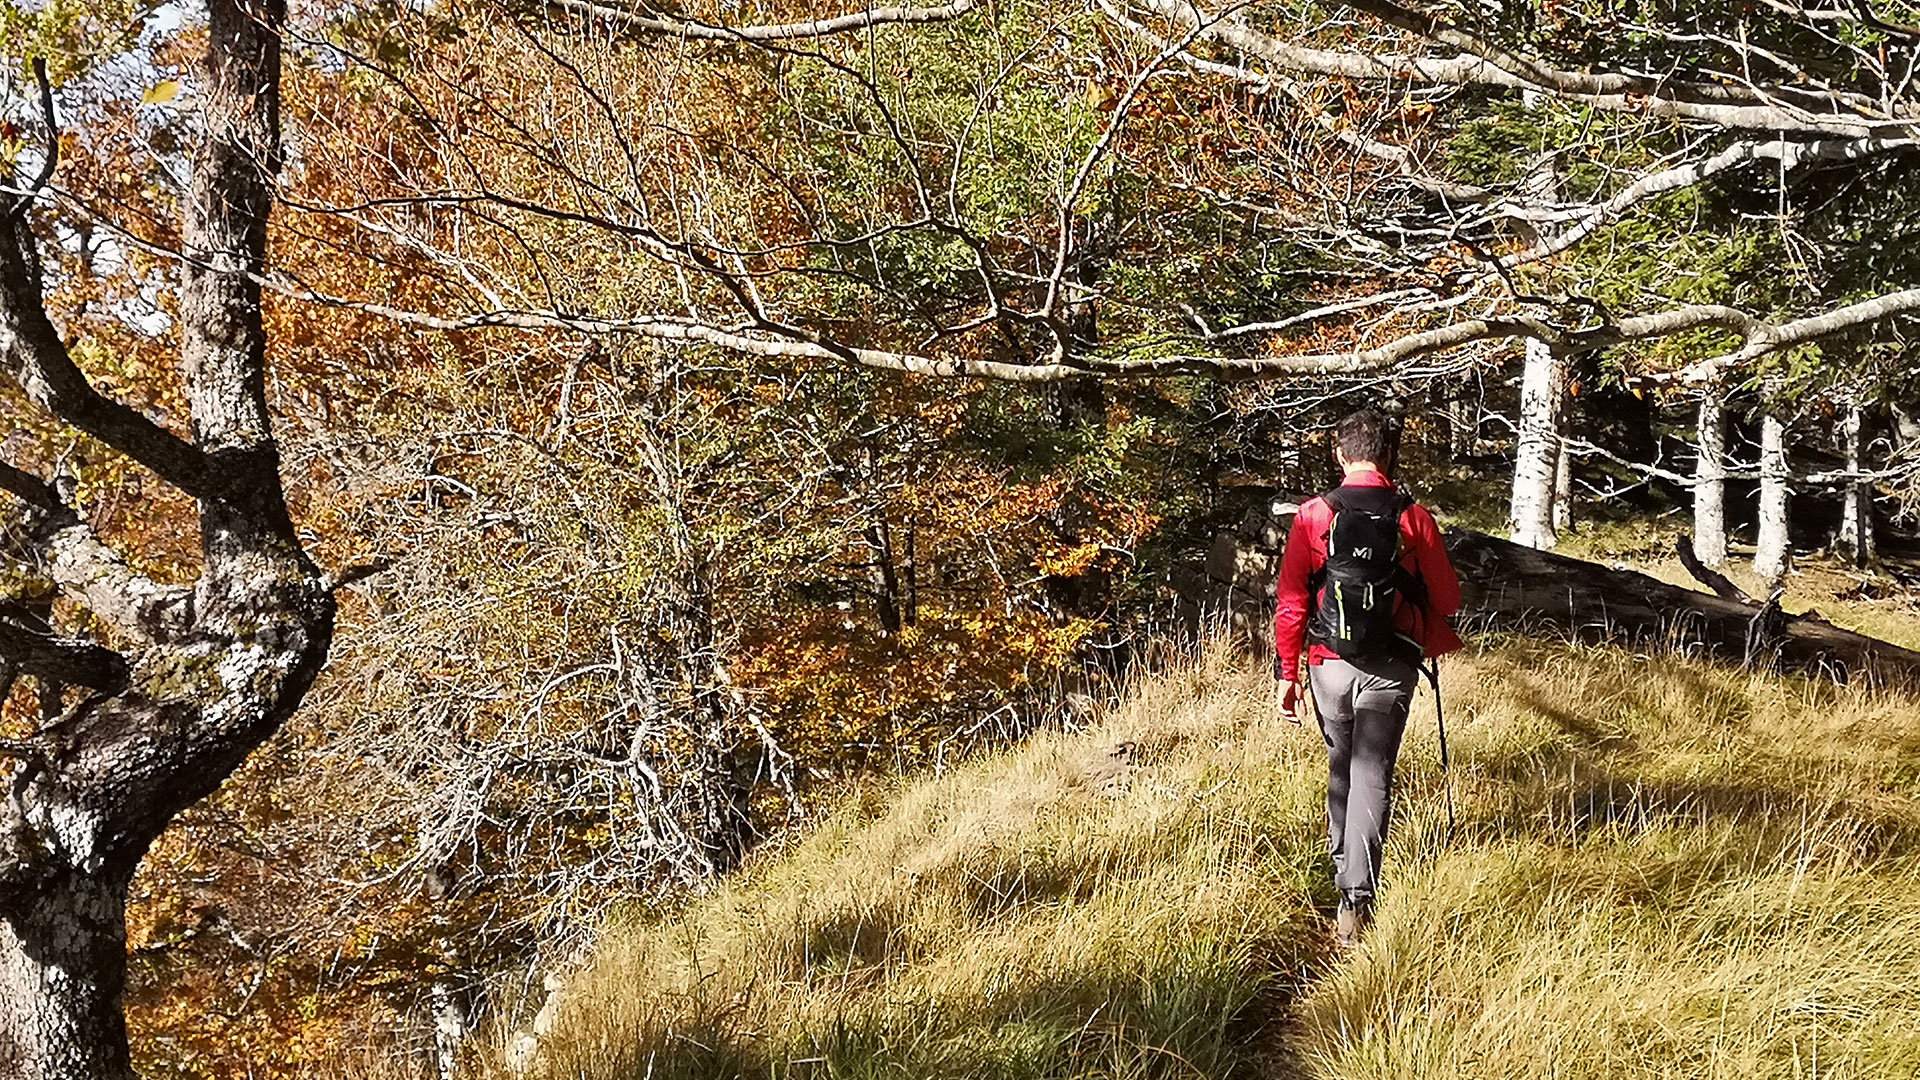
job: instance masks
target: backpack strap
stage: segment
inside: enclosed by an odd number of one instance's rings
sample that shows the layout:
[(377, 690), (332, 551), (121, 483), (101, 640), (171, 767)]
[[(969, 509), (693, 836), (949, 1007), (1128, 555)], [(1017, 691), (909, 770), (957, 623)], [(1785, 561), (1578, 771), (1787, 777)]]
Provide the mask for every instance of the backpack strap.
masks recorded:
[[(1424, 617), (1428, 599), (1427, 587), (1423, 579), (1416, 573), (1408, 571), (1396, 561), (1396, 578), (1408, 600), (1421, 609)], [(1415, 504), (1416, 500), (1404, 492), (1398, 492), (1398, 511), (1396, 515), (1396, 522), (1403, 521), (1405, 515)]]
[[(1396, 560), (1393, 575), (1395, 584), (1410, 603), (1421, 609), (1422, 618), (1426, 617), (1426, 608), (1428, 600), (1426, 584), (1417, 574), (1408, 571)], [(1309, 624), (1327, 574), (1324, 561), (1320, 567), (1310, 572), (1308, 585), (1309, 607)], [(1392, 486), (1395, 524), (1401, 523), (1406, 513), (1417, 503), (1414, 498), (1396, 486)], [(1336, 514), (1351, 508), (1349, 500), (1343, 493), (1346, 489), (1343, 485), (1323, 493), (1320, 497)], [(1329, 533), (1333, 525), (1329, 519)]]
[[(1304, 639), (1308, 644), (1325, 644), (1315, 630), (1320, 598), (1328, 575), (1325, 545), (1330, 543), (1333, 518), (1330, 514), (1327, 524), (1326, 534), (1319, 538), (1322, 545), (1322, 560), (1320, 565), (1310, 570), (1307, 585), (1307, 600), (1305, 612)], [(1335, 498), (1338, 488), (1322, 493), (1319, 497), (1335, 515), (1343, 508)]]
[[(1318, 596), (1327, 576), (1325, 545), (1330, 538), (1333, 520), (1331, 515), (1327, 523), (1327, 535), (1319, 538), (1322, 544), (1322, 561), (1320, 566), (1310, 571), (1308, 581), (1308, 612), (1310, 625), (1312, 614), (1317, 605)], [(1343, 501), (1337, 497), (1340, 489), (1336, 488), (1320, 494), (1319, 499), (1328, 506), (1335, 516), (1346, 508)], [(1311, 639), (1311, 628), (1309, 624), (1309, 636)]]

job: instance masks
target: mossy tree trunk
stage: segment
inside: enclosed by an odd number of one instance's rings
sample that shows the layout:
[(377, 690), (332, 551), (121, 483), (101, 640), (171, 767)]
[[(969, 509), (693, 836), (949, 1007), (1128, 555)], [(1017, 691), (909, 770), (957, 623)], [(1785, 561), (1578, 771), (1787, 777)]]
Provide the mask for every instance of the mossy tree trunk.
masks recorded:
[(182, 354), (191, 439), (100, 393), (77, 367), (45, 309), (33, 218), (50, 210), (30, 194), (10, 194), (0, 220), (0, 328), (5, 370), (30, 399), (60, 421), (127, 456), (196, 500), (203, 570), (192, 587), (151, 581), (102, 542), (52, 483), (22, 467), (0, 462), (0, 487), (24, 507), (26, 540), (54, 587), (138, 645), (124, 652), (0, 616), (0, 656), (51, 693), (54, 714), (26, 736), (0, 741), (9, 797), (0, 808), (0, 1076), (30, 1080), (113, 1080), (133, 1076), (123, 1010), (126, 887), (151, 843), (180, 811), (208, 795), (294, 711), (327, 655), (335, 615), (331, 587), (302, 549), (286, 506), (265, 394), (265, 342), (259, 291), (278, 150), (281, 0), (212, 0), (198, 99), (201, 121), (181, 235), (189, 257), (177, 292)]

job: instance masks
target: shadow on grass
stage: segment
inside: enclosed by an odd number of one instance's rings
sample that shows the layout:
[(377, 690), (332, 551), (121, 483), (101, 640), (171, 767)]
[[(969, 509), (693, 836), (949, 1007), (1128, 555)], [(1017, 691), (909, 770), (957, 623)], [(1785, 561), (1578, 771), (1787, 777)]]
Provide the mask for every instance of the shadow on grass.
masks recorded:
[(1735, 846), (1753, 853), (1817, 846), (1823, 856), (1842, 856), (1864, 864), (1920, 853), (1920, 826), (1894, 807), (1879, 804), (1870, 795), (1842, 797), (1814, 785), (1798, 786), (1760, 780), (1691, 780), (1670, 778), (1635, 751), (1631, 736), (1610, 737), (1575, 716), (1563, 722), (1555, 710), (1538, 708), (1572, 738), (1572, 744), (1554, 743), (1536, 747), (1523, 756), (1475, 763), (1471, 768), (1497, 792), (1497, 811), (1469, 825), (1473, 831), (1491, 839), (1547, 839), (1569, 846), (1583, 845), (1602, 835), (1626, 838), (1679, 828), (1723, 830)]
[[(663, 1000), (645, 1029), (611, 1033), (616, 1055), (592, 1061), (591, 1075), (678, 1080), (730, 1080), (747, 1077), (856, 1080), (1033, 1080), (1056, 1077), (1166, 1078), (1271, 1076), (1261, 1044), (1261, 1020), (1284, 1011), (1286, 1000), (1248, 942), (1200, 936), (1148, 945), (1137, 966), (1118, 959), (1075, 977), (1052, 974), (966, 997), (918, 995), (911, 989), (842, 997), (838, 1008), (811, 1022), (757, 1031), (755, 1002), (736, 999), (721, 1003), (691, 997)], [(548, 1075), (576, 1075), (586, 1072), (572, 1062), (557, 1061)]]
[(1008, 854), (1012, 857), (996, 862), (985, 875), (966, 867), (955, 868), (946, 875), (963, 898), (966, 913), (976, 921), (988, 924), (1040, 905), (1079, 902), (1089, 899), (1113, 873), (1115, 860), (1105, 853), (1047, 850), (1027, 850)]
[(911, 918), (892, 905), (883, 905), (871, 910), (839, 910), (806, 929), (798, 944), (791, 976), (812, 985), (836, 985), (844, 989), (871, 984), (912, 962), (922, 953)]

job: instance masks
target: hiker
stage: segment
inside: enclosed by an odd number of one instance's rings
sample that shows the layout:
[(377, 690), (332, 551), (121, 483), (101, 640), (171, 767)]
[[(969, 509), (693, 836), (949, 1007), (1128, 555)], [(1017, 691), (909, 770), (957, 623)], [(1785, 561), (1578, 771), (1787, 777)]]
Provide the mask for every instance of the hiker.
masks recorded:
[(1300, 654), (1306, 645), (1312, 697), (1330, 762), (1327, 805), (1334, 882), (1341, 895), (1336, 921), (1337, 942), (1351, 947), (1370, 921), (1389, 819), (1392, 779), (1422, 661), (1462, 647), (1447, 619), (1460, 605), (1459, 583), (1431, 514), (1395, 488), (1382, 469), (1391, 464), (1391, 438), (1385, 416), (1364, 408), (1342, 419), (1334, 429), (1334, 457), (1346, 474), (1341, 486), (1301, 506), (1292, 524), (1278, 576), (1275, 645), (1280, 710), (1297, 725), (1301, 719)]

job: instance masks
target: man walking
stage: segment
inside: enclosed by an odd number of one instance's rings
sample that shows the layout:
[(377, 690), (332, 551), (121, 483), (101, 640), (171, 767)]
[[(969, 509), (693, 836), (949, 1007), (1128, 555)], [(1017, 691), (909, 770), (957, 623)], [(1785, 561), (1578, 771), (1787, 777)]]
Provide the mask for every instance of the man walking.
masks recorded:
[(1335, 928), (1340, 945), (1353, 946), (1370, 920), (1390, 811), (1392, 778), (1422, 660), (1458, 649), (1462, 644), (1446, 621), (1460, 603), (1459, 583), (1430, 513), (1397, 490), (1381, 469), (1390, 460), (1389, 430), (1382, 414), (1365, 408), (1341, 420), (1334, 430), (1334, 456), (1346, 475), (1341, 486), (1302, 505), (1294, 519), (1278, 576), (1275, 638), (1280, 710), (1298, 724), (1300, 709), (1300, 655), (1305, 645), (1313, 700), (1329, 759), (1328, 817), (1335, 886), (1342, 895)]

